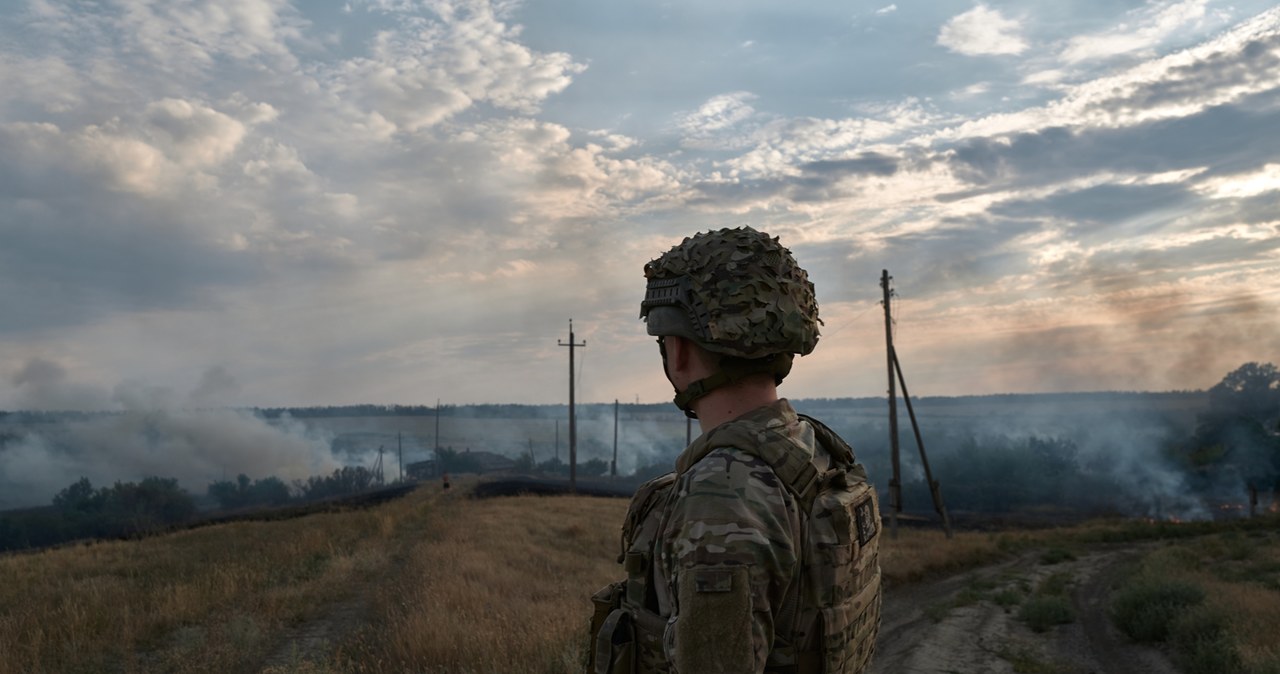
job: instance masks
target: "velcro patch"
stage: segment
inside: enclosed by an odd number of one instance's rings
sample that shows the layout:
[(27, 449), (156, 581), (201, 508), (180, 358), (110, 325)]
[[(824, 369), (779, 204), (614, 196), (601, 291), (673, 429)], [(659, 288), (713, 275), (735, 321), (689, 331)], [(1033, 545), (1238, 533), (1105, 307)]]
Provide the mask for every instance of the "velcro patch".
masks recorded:
[(732, 569), (697, 569), (692, 571), (695, 591), (699, 593), (715, 593), (732, 591)]
[(878, 532), (879, 524), (875, 515), (875, 509), (871, 498), (869, 497), (854, 507), (854, 512), (859, 545), (864, 546), (873, 539)]

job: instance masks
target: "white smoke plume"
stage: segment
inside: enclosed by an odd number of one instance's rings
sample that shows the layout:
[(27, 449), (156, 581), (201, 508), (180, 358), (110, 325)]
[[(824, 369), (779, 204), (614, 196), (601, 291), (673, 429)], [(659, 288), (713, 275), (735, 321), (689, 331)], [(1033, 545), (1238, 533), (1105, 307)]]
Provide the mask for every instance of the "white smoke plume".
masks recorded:
[[(202, 494), (210, 482), (245, 474), (255, 479), (274, 475), (287, 481), (330, 472), (341, 464), (330, 453), (330, 435), (312, 430), (289, 417), (268, 421), (249, 411), (224, 408), (176, 408), (171, 401), (182, 399), (166, 389), (135, 383), (117, 385), (112, 399), (114, 410), (80, 415), (56, 415), (41, 423), (3, 423), (0, 427), (0, 509), (47, 504), (60, 489), (85, 476), (97, 487), (120, 481), (137, 481), (148, 476), (173, 477), (192, 494)], [(15, 382), (32, 409), (65, 409), (64, 403), (100, 399), (90, 388), (66, 382), (65, 371), (51, 361), (32, 361), (25, 364)], [(237, 388), (232, 377), (219, 367), (206, 373), (189, 400), (205, 399)]]

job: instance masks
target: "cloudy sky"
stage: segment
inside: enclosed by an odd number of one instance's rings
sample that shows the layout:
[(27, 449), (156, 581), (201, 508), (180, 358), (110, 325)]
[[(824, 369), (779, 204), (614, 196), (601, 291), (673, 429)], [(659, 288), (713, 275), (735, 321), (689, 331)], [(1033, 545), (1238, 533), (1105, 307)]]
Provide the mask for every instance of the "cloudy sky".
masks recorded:
[(668, 399), (654, 345), (637, 319), (644, 263), (695, 230), (749, 224), (782, 237), (814, 279), (825, 324), (823, 339), (782, 388), (791, 397), (883, 395), (885, 371), (879, 277), (883, 268), (895, 276), (898, 345), (912, 394), (1207, 388), (1244, 361), (1280, 361), (1280, 10), (1260, 1), (814, 2), (789, 7), (759, 0), (608, 3), (595, 0), (387, 0), (290, 3), (286, 0), (8, 0), (0, 21), (0, 408), (109, 408), (154, 402), (189, 405), (298, 405), (359, 403), (565, 402), (569, 318), (579, 340), (580, 400)]

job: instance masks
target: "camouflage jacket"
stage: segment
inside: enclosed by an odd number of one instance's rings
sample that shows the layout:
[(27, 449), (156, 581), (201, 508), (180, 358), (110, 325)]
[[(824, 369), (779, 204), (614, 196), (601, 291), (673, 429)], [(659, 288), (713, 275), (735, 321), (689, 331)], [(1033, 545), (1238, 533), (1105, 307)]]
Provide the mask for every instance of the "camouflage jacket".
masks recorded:
[[(724, 671), (763, 672), (774, 643), (775, 617), (784, 602), (784, 595), (797, 574), (802, 523), (796, 501), (764, 460), (726, 446), (706, 451), (733, 425), (752, 432), (771, 427), (784, 432), (798, 447), (825, 466), (827, 455), (818, 456), (812, 427), (800, 421), (789, 403), (783, 400), (774, 405), (763, 407), (700, 436), (677, 460), (677, 479), (655, 556), (655, 587), (671, 610), (664, 647), (669, 661), (680, 671), (702, 659), (694, 650), (704, 650), (702, 641), (717, 640), (726, 647), (713, 650), (736, 657), (732, 660), (719, 659)], [(749, 608), (729, 605), (731, 592), (704, 591), (717, 582), (733, 582), (735, 572), (747, 582)], [(704, 453), (704, 457), (689, 466), (690, 460)]]
[(680, 455), (675, 472), (654, 479), (638, 488), (623, 526), (621, 556), (629, 577), (595, 594), (590, 670), (596, 674), (633, 673), (790, 672), (794, 674), (857, 674), (869, 665), (879, 624), (880, 578), (878, 559), (879, 514), (875, 493), (848, 445), (820, 422), (797, 414), (783, 399), (724, 424), (701, 436)]

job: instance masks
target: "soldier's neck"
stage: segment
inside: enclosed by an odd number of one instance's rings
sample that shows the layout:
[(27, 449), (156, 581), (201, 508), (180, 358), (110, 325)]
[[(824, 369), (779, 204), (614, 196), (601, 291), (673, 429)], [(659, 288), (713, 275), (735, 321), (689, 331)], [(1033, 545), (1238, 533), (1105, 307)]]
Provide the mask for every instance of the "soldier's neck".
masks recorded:
[(697, 415), (701, 431), (705, 433), (722, 424), (737, 418), (760, 407), (775, 403), (778, 399), (777, 389), (771, 380), (742, 382), (715, 390), (693, 403), (693, 408)]

